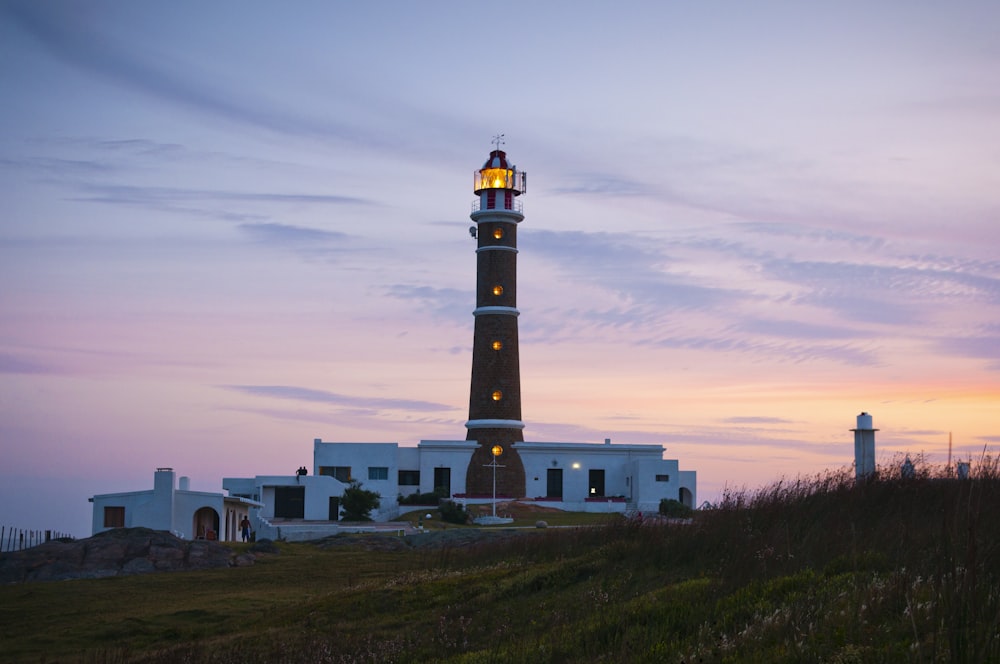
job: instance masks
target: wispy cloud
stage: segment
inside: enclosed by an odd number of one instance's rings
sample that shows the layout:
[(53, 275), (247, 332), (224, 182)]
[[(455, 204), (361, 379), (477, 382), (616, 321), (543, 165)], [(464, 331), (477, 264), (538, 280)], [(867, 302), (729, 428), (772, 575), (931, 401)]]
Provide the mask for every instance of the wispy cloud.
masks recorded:
[(669, 268), (675, 261), (662, 247), (642, 236), (599, 232), (593, 233), (574, 231), (561, 233), (534, 230), (526, 232), (532, 244), (532, 251), (541, 255), (557, 269), (577, 282), (584, 282), (589, 286), (617, 293), (632, 303), (674, 310), (707, 308), (736, 300), (741, 295), (738, 290), (703, 285), (692, 275), (672, 272)]
[(43, 374), (54, 373), (55, 371), (52, 366), (21, 357), (5, 353), (0, 353), (0, 373), (5, 374)]
[(278, 223), (245, 223), (238, 225), (238, 229), (257, 241), (274, 244), (300, 246), (305, 245), (311, 246), (334, 242), (341, 242), (351, 237), (346, 234), (337, 232)]
[(356, 127), (336, 122), (327, 117), (321, 119), (268, 104), (263, 98), (248, 99), (245, 94), (226, 86), (225, 80), (199, 81), (191, 70), (173, 71), (162, 61), (153, 61), (142, 50), (126, 47), (111, 35), (94, 29), (80, 29), (79, 21), (87, 21), (82, 8), (70, 12), (68, 7), (25, 2), (9, 4), (6, 12), (23, 28), (31, 34), (54, 56), (71, 66), (86, 70), (129, 88), (190, 109), (215, 115), (226, 120), (284, 134), (326, 137), (378, 146), (386, 141), (373, 132), (362, 134)]
[(760, 416), (738, 416), (736, 417), (730, 417), (723, 420), (724, 423), (737, 424), (793, 424), (796, 422), (784, 418)]
[(81, 187), (91, 195), (74, 199), (83, 202), (92, 201), (156, 206), (165, 202), (208, 201), (265, 203), (285, 203), (331, 205), (371, 205), (371, 201), (355, 197), (325, 194), (290, 193), (180, 188), (149, 186), (98, 184), (88, 184)]
[(649, 195), (655, 193), (645, 183), (608, 174), (592, 173), (573, 173), (567, 179), (573, 182), (573, 186), (554, 186), (547, 191), (556, 194), (579, 195), (624, 196)]
[(402, 410), (419, 412), (436, 411), (449, 411), (454, 409), (453, 405), (424, 401), (374, 397), (360, 397), (307, 388), (291, 386), (229, 385), (225, 385), (221, 388), (259, 397), (326, 404), (339, 407), (373, 410)]
[(442, 318), (461, 323), (468, 324), (471, 318), (470, 314), (475, 306), (474, 295), (471, 291), (449, 288), (439, 288), (427, 286), (416, 286), (405, 284), (394, 284), (385, 289), (386, 296), (395, 298), (419, 304), (424, 311), (430, 311)]

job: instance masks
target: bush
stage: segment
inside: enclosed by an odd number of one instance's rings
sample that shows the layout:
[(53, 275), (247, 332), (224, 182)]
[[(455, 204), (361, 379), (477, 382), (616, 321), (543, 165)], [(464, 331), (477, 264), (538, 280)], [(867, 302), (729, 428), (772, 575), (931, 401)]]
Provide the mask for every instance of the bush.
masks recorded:
[(693, 514), (693, 510), (685, 505), (676, 500), (670, 499), (662, 499), (659, 506), (659, 513), (670, 518), (690, 518)]
[(440, 501), (441, 496), (436, 492), (432, 492), (430, 493), (416, 493), (405, 496), (401, 496), (397, 499), (400, 505), (430, 505), (437, 506)]
[(345, 489), (341, 498), (341, 518), (346, 521), (371, 521), (371, 511), (380, 507), (380, 495), (375, 492), (362, 489), (360, 482), (354, 481)]
[(460, 525), (468, 523), (469, 519), (469, 515), (463, 506), (452, 501), (443, 501), (439, 507), (441, 515), (443, 521)]

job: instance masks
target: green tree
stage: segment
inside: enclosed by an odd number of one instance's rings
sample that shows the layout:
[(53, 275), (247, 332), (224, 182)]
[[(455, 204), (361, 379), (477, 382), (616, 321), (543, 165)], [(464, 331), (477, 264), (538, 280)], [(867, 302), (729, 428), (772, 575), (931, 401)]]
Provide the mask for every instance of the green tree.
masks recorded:
[(346, 521), (371, 521), (370, 512), (380, 507), (380, 495), (373, 491), (363, 489), (360, 482), (354, 481), (345, 489), (341, 498), (341, 518)]

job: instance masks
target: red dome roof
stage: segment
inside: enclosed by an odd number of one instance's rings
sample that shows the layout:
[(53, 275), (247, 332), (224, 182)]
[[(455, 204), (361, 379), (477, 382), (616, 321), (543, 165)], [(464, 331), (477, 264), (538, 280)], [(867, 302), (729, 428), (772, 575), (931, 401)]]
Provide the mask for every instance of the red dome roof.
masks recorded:
[(512, 169), (515, 167), (508, 162), (505, 152), (500, 150), (495, 150), (490, 153), (490, 157), (484, 164), (483, 168), (495, 168)]

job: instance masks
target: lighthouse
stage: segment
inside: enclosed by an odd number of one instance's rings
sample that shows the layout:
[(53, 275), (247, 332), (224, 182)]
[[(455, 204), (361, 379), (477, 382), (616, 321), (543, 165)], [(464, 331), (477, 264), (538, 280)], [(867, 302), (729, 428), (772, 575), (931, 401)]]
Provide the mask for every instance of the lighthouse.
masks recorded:
[(876, 472), (875, 459), (875, 433), (878, 429), (873, 428), (873, 416), (865, 411), (857, 415), (857, 428), (851, 430), (855, 435), (855, 462), (856, 480), (860, 481), (873, 478)]
[[(475, 225), (469, 230), (476, 239), (477, 284), (469, 410), (466, 440), (478, 442), (467, 469), (467, 491), (471, 494), (487, 495), (492, 491), (497, 464), (503, 469), (495, 477), (497, 495), (522, 498), (525, 494), (525, 473), (523, 463), (513, 444), (523, 442), (518, 337), (517, 280), (517, 228), (524, 217), (519, 196), (525, 193), (526, 176), (513, 165), (500, 147), (503, 143), (503, 134), (494, 137), (495, 146), (482, 168), (474, 172), (474, 193), (478, 196), (470, 216)], [(495, 446), (501, 447), (501, 453), (495, 457)]]

